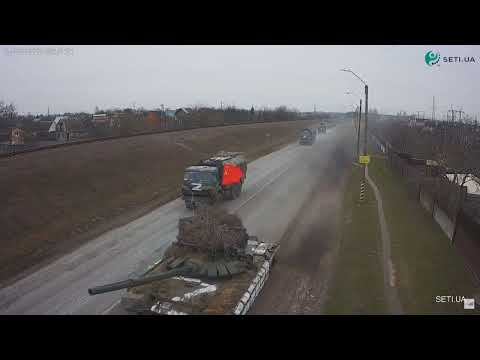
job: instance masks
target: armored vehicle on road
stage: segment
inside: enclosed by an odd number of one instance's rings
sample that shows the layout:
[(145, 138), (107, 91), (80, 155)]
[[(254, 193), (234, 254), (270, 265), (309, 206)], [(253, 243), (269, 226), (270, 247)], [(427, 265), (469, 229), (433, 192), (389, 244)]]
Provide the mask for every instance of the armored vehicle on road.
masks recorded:
[(267, 280), (278, 245), (260, 242), (256, 237), (248, 235), (239, 218), (235, 215), (223, 213), (218, 209), (203, 207), (193, 216), (179, 220), (179, 233), (177, 239), (166, 251), (162, 259), (156, 263), (141, 277), (95, 287), (88, 290), (90, 295), (94, 295), (124, 289), (128, 289), (117, 306), (110, 310), (110, 314), (192, 315), (209, 314), (221, 315), (228, 314), (246, 314)]

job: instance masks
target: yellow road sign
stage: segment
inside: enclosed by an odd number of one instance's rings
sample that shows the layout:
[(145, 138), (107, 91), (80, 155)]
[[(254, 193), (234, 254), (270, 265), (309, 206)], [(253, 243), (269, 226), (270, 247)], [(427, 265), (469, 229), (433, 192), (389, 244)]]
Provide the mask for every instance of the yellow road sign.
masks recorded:
[(360, 155), (359, 158), (359, 163), (362, 164), (369, 164), (370, 160), (370, 156), (368, 155)]

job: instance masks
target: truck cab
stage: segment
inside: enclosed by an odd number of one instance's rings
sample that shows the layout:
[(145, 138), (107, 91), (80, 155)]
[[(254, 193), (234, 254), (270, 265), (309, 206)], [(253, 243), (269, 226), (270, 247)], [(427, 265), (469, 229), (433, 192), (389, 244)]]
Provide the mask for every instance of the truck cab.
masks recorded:
[(190, 166), (185, 170), (182, 189), (182, 195), (188, 209), (190, 209), (195, 207), (200, 204), (210, 203), (214, 203), (218, 194), (221, 193), (221, 189), (218, 168), (210, 166)]
[(299, 140), (300, 145), (312, 145), (315, 141), (316, 134), (310, 129), (306, 128), (307, 129), (303, 129), (300, 138), (300, 142)]

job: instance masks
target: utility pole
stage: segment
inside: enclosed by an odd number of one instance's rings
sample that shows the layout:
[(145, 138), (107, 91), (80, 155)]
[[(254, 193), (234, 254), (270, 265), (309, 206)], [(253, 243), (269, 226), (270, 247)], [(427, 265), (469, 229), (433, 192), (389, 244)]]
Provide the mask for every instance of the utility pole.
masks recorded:
[(451, 120), (453, 123), (454, 119), (454, 110), (452, 109), (447, 111), (447, 122), (449, 119), (449, 117), (448, 114), (452, 113), (451, 114)]
[(359, 161), (360, 151), (360, 126), (361, 122), (362, 104), (362, 99), (360, 99), (360, 104), (358, 116), (358, 127), (357, 132), (358, 130), (357, 137), (357, 161)]
[(432, 120), (435, 121), (435, 96), (433, 96), (433, 107), (432, 116)]
[[(367, 147), (368, 122), (368, 87), (367, 83), (351, 70), (349, 69), (340, 69), (340, 71), (350, 72), (352, 74), (356, 77), (364, 84), (365, 88), (365, 123), (364, 132), (365, 130), (364, 139), (364, 155), (367, 155), (368, 150)], [(366, 164), (364, 164), (363, 179), (361, 183), (361, 201), (363, 201), (365, 181), (366, 175)]]
[[(364, 137), (364, 155), (367, 155), (368, 151), (367, 147), (367, 143), (368, 123), (368, 85), (365, 84), (365, 118)], [(364, 175), (365, 177), (365, 173), (364, 171)]]

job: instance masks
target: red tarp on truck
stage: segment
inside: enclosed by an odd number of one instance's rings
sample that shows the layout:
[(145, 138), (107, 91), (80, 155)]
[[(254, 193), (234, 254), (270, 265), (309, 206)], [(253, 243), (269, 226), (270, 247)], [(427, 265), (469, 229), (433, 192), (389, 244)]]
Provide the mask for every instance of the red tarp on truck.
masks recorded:
[(226, 163), (223, 165), (224, 170), (222, 182), (222, 186), (225, 186), (235, 184), (239, 184), (243, 175), (242, 169), (239, 167), (232, 164)]

